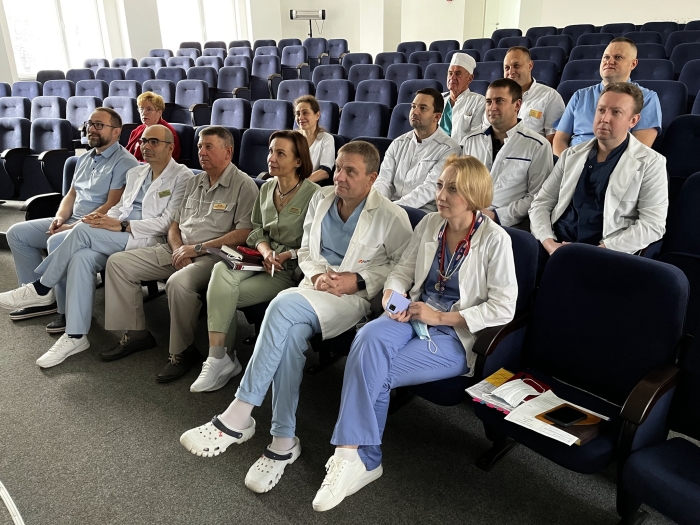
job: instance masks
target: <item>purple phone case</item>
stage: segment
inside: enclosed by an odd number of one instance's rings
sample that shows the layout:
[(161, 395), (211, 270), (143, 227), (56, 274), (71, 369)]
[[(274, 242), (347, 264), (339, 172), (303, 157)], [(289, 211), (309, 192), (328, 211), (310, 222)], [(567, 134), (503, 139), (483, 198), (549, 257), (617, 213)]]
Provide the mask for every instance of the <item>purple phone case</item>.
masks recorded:
[(385, 310), (392, 314), (396, 314), (405, 311), (409, 306), (411, 301), (407, 298), (397, 292), (393, 291), (387, 303)]

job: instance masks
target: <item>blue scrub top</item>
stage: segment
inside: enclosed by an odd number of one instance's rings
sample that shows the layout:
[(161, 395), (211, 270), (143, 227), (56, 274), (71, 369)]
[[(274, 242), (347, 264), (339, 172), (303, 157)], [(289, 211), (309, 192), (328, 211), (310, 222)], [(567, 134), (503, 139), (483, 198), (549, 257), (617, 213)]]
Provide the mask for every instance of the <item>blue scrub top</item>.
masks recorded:
[(321, 228), (321, 238), (320, 253), (328, 262), (332, 266), (340, 266), (348, 249), (349, 243), (354, 232), (361, 213), (365, 205), (366, 199), (361, 202), (353, 212), (345, 223), (339, 215), (337, 206), (338, 200), (336, 196), (328, 212), (322, 221)]
[(143, 182), (143, 183), (136, 196), (133, 203), (132, 209), (127, 219), (128, 221), (141, 220), (142, 218), (142, 213), (143, 203), (146, 194), (149, 188), (152, 183), (152, 177), (153, 173), (151, 169), (149, 172)]
[[(593, 86), (580, 89), (574, 93), (558, 123), (555, 123), (556, 130), (571, 135), (570, 147), (594, 138), (593, 123), (598, 100), (603, 91), (604, 87), (602, 82)], [(662, 115), (658, 95), (654, 92), (639, 85), (634, 82), (630, 82), (642, 90), (644, 102), (640, 120), (632, 131), (655, 128), (660, 133), (662, 122)]]
[(82, 217), (90, 213), (107, 202), (109, 191), (124, 188), (126, 181), (126, 171), (138, 165), (138, 160), (117, 142), (105, 150), (101, 154), (97, 154), (94, 149), (80, 157), (76, 167), (72, 184), (76, 192), (76, 198), (73, 210), (73, 216)]
[(448, 99), (444, 106), (444, 109), (441, 117), (440, 124), (440, 128), (449, 136), (451, 136), (452, 126), (452, 106), (450, 100)]
[[(439, 299), (439, 294), (435, 287), (438, 281), (437, 274), (439, 267), (439, 246), (434, 257), (427, 277), (424, 283), (424, 288), (421, 297), (421, 301), (427, 304), (429, 297), (435, 300), (439, 300), (446, 305), (449, 311), (455, 303), (459, 302), (460, 296), (458, 271), (447, 281), (443, 296)], [(436, 328), (447, 335), (450, 335), (459, 340), (457, 333), (454, 328), (449, 326), (437, 326)], [(446, 246), (446, 265), (452, 255)]]

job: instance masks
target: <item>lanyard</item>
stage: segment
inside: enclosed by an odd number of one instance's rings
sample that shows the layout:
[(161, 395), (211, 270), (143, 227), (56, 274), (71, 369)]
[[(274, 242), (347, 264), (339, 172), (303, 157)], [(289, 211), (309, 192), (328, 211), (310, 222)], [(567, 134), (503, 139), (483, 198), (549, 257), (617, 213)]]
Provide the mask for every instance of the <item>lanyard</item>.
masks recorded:
[(474, 213), (474, 215), (470, 229), (465, 238), (461, 240), (445, 268), (445, 254), (447, 247), (447, 241), (444, 235), (447, 223), (442, 226), (438, 235), (438, 240), (441, 244), (438, 258), (439, 266), (435, 288), (441, 298), (444, 293), (447, 282), (459, 269), (469, 252), (473, 236), (483, 221), (483, 215)]

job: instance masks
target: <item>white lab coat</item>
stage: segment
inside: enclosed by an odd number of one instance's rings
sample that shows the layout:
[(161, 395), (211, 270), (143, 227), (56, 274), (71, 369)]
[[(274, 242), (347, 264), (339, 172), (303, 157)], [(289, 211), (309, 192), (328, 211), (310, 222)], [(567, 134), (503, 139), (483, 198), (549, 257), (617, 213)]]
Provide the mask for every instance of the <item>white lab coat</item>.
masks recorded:
[[(478, 131), (482, 128), (482, 123), (485, 113), (485, 97), (479, 93), (471, 92), (468, 88), (457, 97), (456, 103), (452, 108), (452, 127), (451, 136), (458, 144), (468, 135)], [(450, 91), (443, 93), (443, 98), (446, 107), (450, 100)]]
[[(166, 242), (167, 233), (175, 212), (179, 207), (184, 197), (187, 181), (194, 173), (188, 168), (172, 159), (161, 174), (149, 187), (142, 203), (142, 219), (130, 221), (131, 234), (126, 246), (126, 250), (151, 246)], [(141, 164), (129, 170), (126, 175), (126, 185), (120, 201), (108, 211), (107, 215), (120, 220), (127, 219), (133, 208), (134, 201), (151, 169), (150, 164)]]
[(387, 149), (374, 187), (379, 193), (400, 205), (431, 211), (436, 211), (435, 201), (436, 184), (447, 158), (453, 154), (460, 155), (461, 151), (457, 142), (450, 138), (439, 126), (432, 135), (419, 143), (413, 130), (396, 138)]
[(370, 314), (370, 300), (381, 291), (386, 277), (400, 258), (411, 236), (412, 229), (406, 212), (371, 188), (341, 265), (332, 269), (336, 271), (359, 273), (366, 283), (366, 289), (355, 294), (338, 297), (330, 293), (315, 290), (310, 277), (326, 272), (327, 260), (320, 254), (321, 236), (321, 224), (335, 198), (334, 187), (325, 187), (315, 194), (310, 202), (304, 224), (304, 230), (301, 247), (298, 251), (299, 266), (305, 276), (299, 287), (287, 289), (280, 293), (298, 293), (308, 300), (318, 316), (324, 339), (335, 337), (357, 324), (362, 317)]
[(547, 140), (537, 133), (526, 127), (520, 120), (517, 125), (508, 131), (503, 146), (493, 162), (493, 148), (491, 136), (492, 130), (490, 126), (482, 132), (467, 136), (461, 144), (464, 154), (476, 157), (489, 169), (493, 180), (493, 200), (492, 207), (498, 215), (500, 223), (505, 226), (517, 225), (527, 218), (530, 205), (535, 195), (551, 172), (553, 167), (553, 158), (551, 146)]
[[(473, 236), (469, 253), (458, 271), (460, 300), (452, 306), (451, 312), (458, 311), (467, 323), (467, 328), (459, 327), (455, 329), (466, 351), (469, 376), (473, 375), (477, 356), (472, 350), (476, 338), (474, 334), (487, 327), (503, 325), (511, 321), (515, 312), (518, 290), (510, 236), (499, 225), (484, 216), (484, 221)], [(438, 234), (445, 221), (438, 213), (430, 213), (420, 222), (399, 262), (389, 275), (384, 286), (384, 290), (392, 290), (402, 293), (409, 291), (411, 301), (420, 301), (426, 279), (439, 246)]]
[[(622, 252), (633, 253), (660, 239), (664, 235), (668, 204), (668, 188), (665, 157), (647, 147), (630, 135), (628, 147), (622, 155), (610, 177), (604, 200), (602, 241), (607, 248)], [(552, 226), (563, 214), (572, 200), (586, 160), (597, 138), (566, 149), (534, 200), (529, 212), (532, 234), (541, 242), (549, 238), (556, 239)]]

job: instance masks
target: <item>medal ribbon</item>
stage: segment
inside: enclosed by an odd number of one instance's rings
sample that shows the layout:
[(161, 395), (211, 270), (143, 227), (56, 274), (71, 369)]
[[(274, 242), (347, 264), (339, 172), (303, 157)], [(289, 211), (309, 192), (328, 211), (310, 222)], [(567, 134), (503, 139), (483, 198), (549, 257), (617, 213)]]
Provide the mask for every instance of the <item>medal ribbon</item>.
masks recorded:
[(470, 249), (472, 239), (476, 231), (483, 222), (483, 214), (474, 212), (474, 215), (470, 229), (465, 238), (461, 240), (445, 269), (445, 255), (447, 247), (447, 241), (444, 235), (447, 223), (442, 226), (438, 235), (438, 241), (440, 245), (438, 263), (439, 261), (439, 268), (437, 274), (438, 281), (435, 286), (440, 298), (443, 296), (447, 282), (458, 269), (460, 268), (461, 264), (468, 254)]

